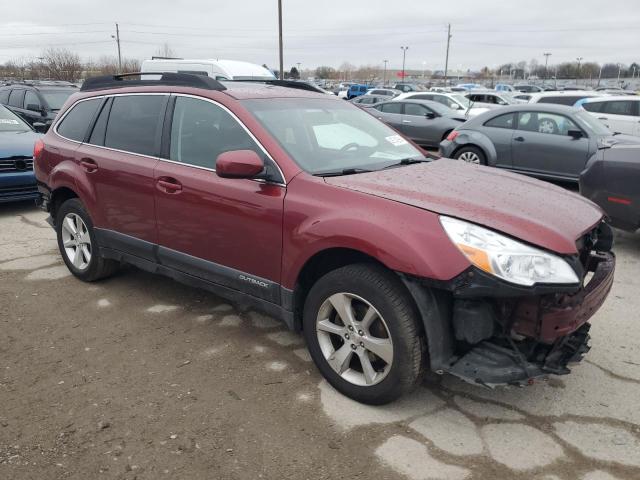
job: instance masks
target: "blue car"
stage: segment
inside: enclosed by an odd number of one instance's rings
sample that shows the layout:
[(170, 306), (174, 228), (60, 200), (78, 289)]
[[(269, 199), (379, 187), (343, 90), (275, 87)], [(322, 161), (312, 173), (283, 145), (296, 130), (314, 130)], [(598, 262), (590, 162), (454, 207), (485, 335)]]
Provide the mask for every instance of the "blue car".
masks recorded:
[(363, 95), (367, 92), (369, 88), (367, 85), (355, 84), (350, 86), (348, 91), (347, 94), (347, 99), (349, 100), (356, 97)]
[(0, 203), (25, 200), (35, 200), (39, 197), (33, 167), (33, 156), (34, 144), (42, 135), (36, 132), (26, 122), (0, 104)]

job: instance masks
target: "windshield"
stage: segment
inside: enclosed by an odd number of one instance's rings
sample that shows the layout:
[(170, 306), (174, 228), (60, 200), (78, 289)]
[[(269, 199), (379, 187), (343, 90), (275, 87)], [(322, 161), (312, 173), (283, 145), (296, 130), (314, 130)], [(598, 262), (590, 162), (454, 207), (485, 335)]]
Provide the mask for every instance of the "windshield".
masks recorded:
[(46, 102), (49, 106), (51, 110), (60, 110), (69, 96), (76, 91), (71, 88), (67, 90), (62, 90), (40, 91)]
[(4, 107), (5, 106), (0, 105), (0, 132), (26, 132), (31, 130), (28, 125), (23, 122), (20, 118)]
[(462, 105), (466, 108), (469, 108), (470, 103), (469, 99), (462, 95), (458, 94), (453, 94), (452, 93), (451, 98), (455, 99), (458, 103)]
[(425, 159), (423, 154), (393, 130), (369, 114), (349, 103), (337, 99), (293, 98), (285, 99), (253, 99), (242, 102), (276, 139), (285, 151), (306, 171), (313, 174), (322, 174), (353, 169), (378, 170), (407, 158)]
[(594, 117), (586, 111), (583, 110), (576, 113), (575, 117), (580, 126), (594, 132), (597, 135), (611, 135), (612, 133), (602, 122)]

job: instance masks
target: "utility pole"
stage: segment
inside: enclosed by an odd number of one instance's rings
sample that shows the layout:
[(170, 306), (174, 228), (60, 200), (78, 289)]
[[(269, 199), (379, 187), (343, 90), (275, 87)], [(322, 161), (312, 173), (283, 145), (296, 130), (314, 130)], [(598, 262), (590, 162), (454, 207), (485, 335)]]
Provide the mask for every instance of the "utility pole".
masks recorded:
[(402, 79), (404, 82), (405, 78), (405, 69), (406, 51), (407, 51), (409, 47), (407, 46), (403, 46), (399, 47), (403, 50), (403, 55), (402, 74)]
[(283, 47), (282, 24), (282, 0), (278, 0), (278, 14), (279, 36), (279, 74), (280, 80), (284, 80), (283, 63)]
[(576, 58), (577, 62), (577, 73), (576, 80), (578, 80), (580, 76), (580, 70), (581, 62), (583, 59), (583, 57), (578, 57)]
[(452, 25), (448, 24), (447, 39), (446, 56), (445, 65), (444, 80), (445, 86), (447, 85), (448, 75), (448, 64), (449, 58), (450, 40), (452, 36), (451, 33), (451, 26)]
[(388, 60), (383, 60), (384, 64), (383, 82), (383, 86), (386, 86), (386, 76), (387, 66)]
[(547, 53), (543, 53), (543, 54), (545, 57), (545, 76), (547, 80), (548, 78), (548, 64), (549, 56), (550, 56), (553, 54), (548, 52)]
[(116, 40), (118, 55), (118, 73), (122, 73), (121, 49), (120, 45), (119, 28), (118, 23), (115, 24), (116, 30), (116, 35), (111, 35), (112, 38)]

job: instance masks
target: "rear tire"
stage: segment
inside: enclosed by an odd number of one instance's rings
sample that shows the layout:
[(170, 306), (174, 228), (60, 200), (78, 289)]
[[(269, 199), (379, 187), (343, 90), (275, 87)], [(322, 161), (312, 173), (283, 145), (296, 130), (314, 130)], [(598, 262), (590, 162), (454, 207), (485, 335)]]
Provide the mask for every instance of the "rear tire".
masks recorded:
[(113, 260), (102, 258), (95, 234), (93, 224), (81, 201), (75, 197), (64, 202), (57, 211), (56, 218), (56, 230), (59, 249), (65, 263), (73, 275), (86, 282), (92, 282), (112, 275), (118, 268), (119, 264)]
[[(419, 316), (412, 298), (397, 276), (392, 272), (375, 264), (353, 264), (332, 271), (321, 278), (311, 289), (306, 299), (303, 314), (303, 329), (310, 355), (325, 378), (332, 386), (345, 395), (357, 401), (368, 404), (384, 404), (392, 401), (414, 389), (421, 379), (424, 367), (425, 347)], [(352, 319), (344, 321), (343, 316)]]
[(455, 153), (454, 158), (460, 160), (464, 161), (468, 163), (483, 165), (487, 165), (486, 157), (484, 153), (480, 148), (473, 146), (465, 146), (460, 149)]

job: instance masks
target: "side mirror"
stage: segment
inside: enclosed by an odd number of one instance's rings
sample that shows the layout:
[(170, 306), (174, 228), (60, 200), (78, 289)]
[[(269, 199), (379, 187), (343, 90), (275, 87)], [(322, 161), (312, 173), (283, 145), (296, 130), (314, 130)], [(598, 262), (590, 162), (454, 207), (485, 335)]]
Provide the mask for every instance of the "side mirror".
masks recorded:
[(427, 112), (425, 115), (426, 118), (428, 119), (432, 119), (436, 118), (436, 114), (433, 112)]
[(568, 135), (574, 139), (579, 139), (583, 137), (583, 132), (580, 130), (576, 130), (569, 130), (567, 133)]
[(263, 160), (259, 157), (257, 153), (251, 150), (233, 150), (221, 154), (217, 157), (216, 164), (216, 174), (222, 178), (254, 178), (263, 172), (265, 166)]
[(49, 125), (41, 122), (34, 122), (32, 125), (36, 132), (43, 133), (45, 133), (48, 129)]
[(26, 109), (30, 111), (41, 112), (42, 110), (41, 106), (38, 104), (27, 104)]

